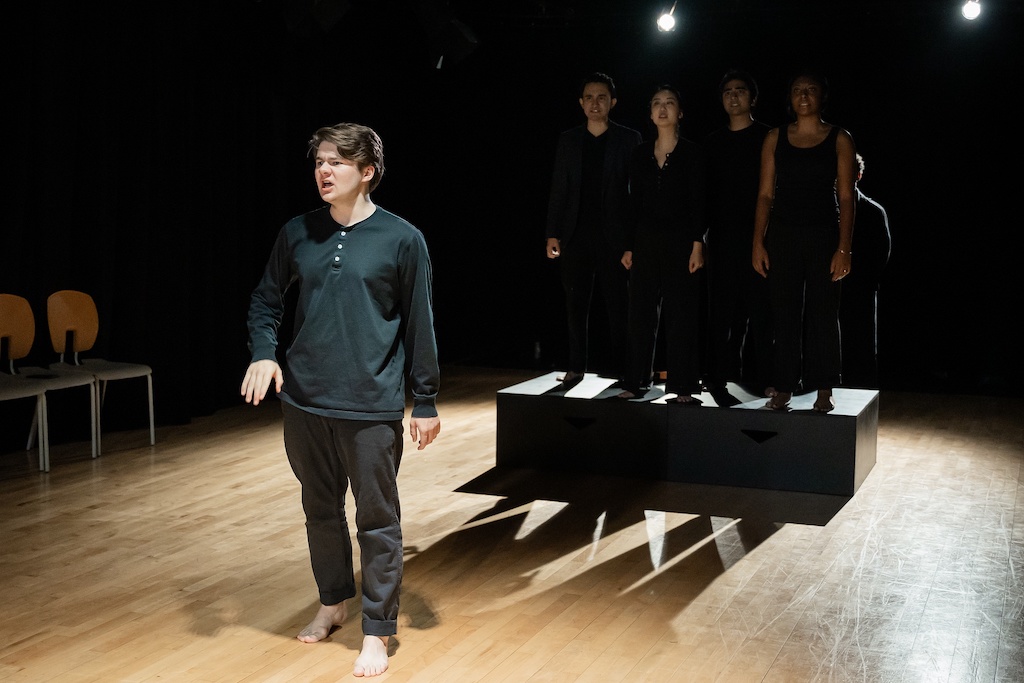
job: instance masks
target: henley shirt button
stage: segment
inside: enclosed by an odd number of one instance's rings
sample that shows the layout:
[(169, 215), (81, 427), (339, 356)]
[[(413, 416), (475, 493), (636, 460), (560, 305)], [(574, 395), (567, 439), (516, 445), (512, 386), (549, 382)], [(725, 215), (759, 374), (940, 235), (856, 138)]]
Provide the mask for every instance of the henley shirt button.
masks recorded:
[(342, 244), (338, 244), (337, 247), (338, 249), (342, 249), (343, 247), (343, 245)]
[(341, 231), (340, 234), (342, 237), (346, 236), (347, 233), (345, 231)]
[(338, 256), (336, 256), (334, 260), (336, 261), (334, 262), (336, 262), (340, 261), (340, 257)]

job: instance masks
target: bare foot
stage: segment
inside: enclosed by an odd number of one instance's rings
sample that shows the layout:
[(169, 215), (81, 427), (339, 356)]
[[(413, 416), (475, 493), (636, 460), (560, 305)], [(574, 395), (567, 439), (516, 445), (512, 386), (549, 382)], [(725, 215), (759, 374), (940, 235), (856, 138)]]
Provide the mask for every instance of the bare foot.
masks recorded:
[(778, 393), (774, 386), (767, 386), (764, 392), (764, 395), (769, 398), (775, 397)]
[(835, 407), (831, 389), (825, 389), (823, 390), (818, 390), (817, 397), (813, 407), (816, 412), (825, 413), (831, 412)]
[(557, 379), (563, 384), (568, 385), (573, 385), (577, 384), (585, 378), (585, 372), (568, 371), (563, 376)]
[(296, 637), (301, 641), (307, 643), (312, 643), (320, 641), (326, 638), (334, 628), (342, 626), (347, 616), (347, 610), (344, 602), (333, 605), (321, 605), (315, 617)]
[(767, 403), (765, 407), (774, 410), (787, 410), (792, 394), (787, 392), (776, 392)]
[(376, 676), (385, 672), (388, 667), (388, 651), (389, 636), (364, 636), (362, 650), (356, 660), (352, 674), (357, 677)]
[(631, 391), (627, 390), (622, 390), (621, 392), (615, 395), (615, 399), (630, 400), (636, 398), (636, 394)]

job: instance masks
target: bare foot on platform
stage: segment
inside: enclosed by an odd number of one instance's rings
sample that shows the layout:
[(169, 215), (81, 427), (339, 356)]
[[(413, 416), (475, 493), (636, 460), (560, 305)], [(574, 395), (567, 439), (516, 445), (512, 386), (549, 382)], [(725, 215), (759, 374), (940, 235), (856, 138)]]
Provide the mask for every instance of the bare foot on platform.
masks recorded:
[(832, 390), (828, 389), (826, 390), (819, 390), (817, 394), (817, 398), (814, 404), (813, 408), (816, 412), (823, 413), (831, 412), (835, 407), (834, 400), (832, 394)]
[(585, 377), (585, 372), (569, 371), (559, 379), (561, 388), (566, 389), (572, 388), (581, 382)]
[(788, 409), (788, 407), (792, 394), (787, 392), (779, 392), (777, 391), (766, 404), (766, 408), (779, 411)]
[(321, 605), (315, 617), (296, 637), (301, 641), (307, 643), (313, 643), (326, 639), (334, 628), (342, 626), (347, 616), (347, 610), (344, 602), (333, 605)]
[(363, 640), (362, 650), (356, 660), (353, 671), (353, 676), (360, 677), (376, 676), (385, 672), (388, 668), (388, 649), (389, 637), (366, 635)]

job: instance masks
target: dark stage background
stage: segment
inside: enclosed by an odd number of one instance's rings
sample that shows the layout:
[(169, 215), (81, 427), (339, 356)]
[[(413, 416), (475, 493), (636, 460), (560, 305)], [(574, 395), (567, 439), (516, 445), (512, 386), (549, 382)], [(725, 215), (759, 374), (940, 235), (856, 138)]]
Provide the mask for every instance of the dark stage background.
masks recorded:
[[(984, 0), (982, 17), (972, 24), (959, 17), (959, 0), (837, 2), (722, 0), (681, 1), (675, 13), (683, 25), (670, 35), (653, 30), (660, 2), (445, 2), (231, 0), (207, 3), (32, 3), (4, 22), (7, 196), (0, 261), (0, 291), (27, 296), (38, 314), (33, 364), (54, 361), (45, 323), (45, 297), (60, 288), (90, 291), (100, 308), (101, 334), (94, 354), (153, 365), (158, 424), (177, 424), (239, 402), (237, 388), (248, 361), (245, 321), (248, 299), (282, 222), (319, 205), (304, 145), (318, 126), (353, 120), (374, 126), (385, 142), (386, 174), (373, 199), (423, 230), (434, 260), (437, 328), (442, 362), (547, 370), (560, 364), (566, 343), (556, 265), (543, 256), (543, 227), (550, 171), (557, 133), (584, 120), (576, 102), (578, 78), (593, 70), (607, 71), (619, 81), (619, 103), (612, 118), (651, 134), (645, 102), (656, 85), (669, 80), (684, 91), (683, 135), (697, 140), (725, 123), (716, 86), (727, 67), (747, 67), (762, 86), (758, 118), (774, 126), (784, 122), (786, 77), (802, 64), (818, 65), (833, 85), (825, 119), (849, 129), (868, 164), (861, 188), (889, 210), (894, 245), (880, 303), (881, 388), (959, 394), (1016, 393), (1022, 381), (1018, 329), (1021, 306), (1019, 78), (1022, 1)], [(111, 384), (104, 429), (145, 425), (141, 386)], [(84, 398), (51, 398), (53, 439), (88, 438)], [(0, 453), (22, 447), (31, 415), (30, 401), (0, 405)]]

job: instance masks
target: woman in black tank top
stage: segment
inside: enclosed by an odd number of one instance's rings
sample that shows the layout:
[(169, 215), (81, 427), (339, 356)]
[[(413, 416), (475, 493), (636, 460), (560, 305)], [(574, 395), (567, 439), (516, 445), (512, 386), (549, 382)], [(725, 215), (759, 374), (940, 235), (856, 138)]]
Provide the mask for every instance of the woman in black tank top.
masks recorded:
[(814, 409), (820, 413), (833, 410), (832, 388), (840, 383), (841, 355), (838, 317), (841, 281), (850, 271), (855, 199), (855, 147), (849, 132), (822, 121), (821, 114), (827, 95), (827, 80), (820, 76), (804, 72), (790, 81), (789, 104), (796, 121), (768, 132), (762, 151), (760, 188), (756, 212), (752, 259), (754, 269), (768, 279), (775, 330), (776, 356), (774, 385), (767, 408), (785, 410), (796, 390), (817, 391)]

